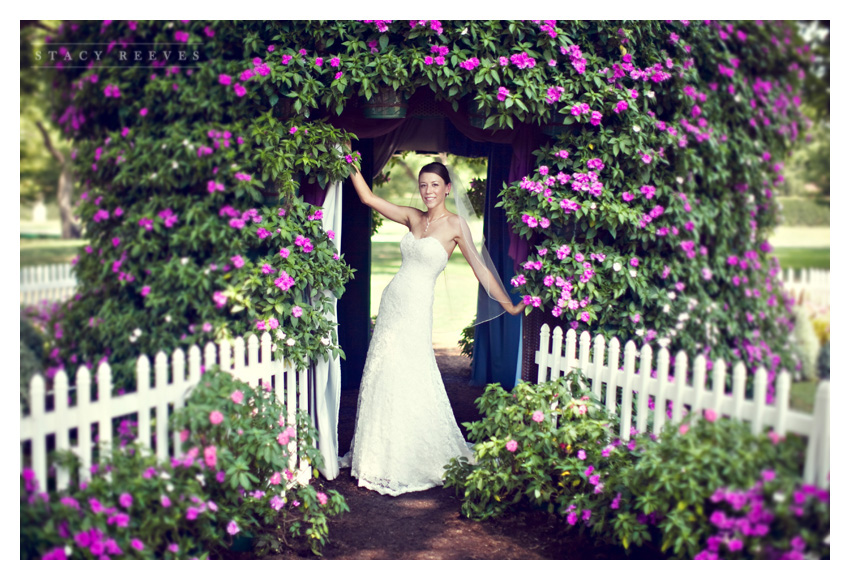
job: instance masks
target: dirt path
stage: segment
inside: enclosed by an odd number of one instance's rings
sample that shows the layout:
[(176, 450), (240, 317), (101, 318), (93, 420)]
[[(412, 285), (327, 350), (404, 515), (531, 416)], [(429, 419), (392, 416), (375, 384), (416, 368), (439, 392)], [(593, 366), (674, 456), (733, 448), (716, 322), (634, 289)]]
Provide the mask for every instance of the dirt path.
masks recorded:
[[(319, 480), (316, 484), (324, 488), (338, 490), (345, 498), (351, 511), (330, 521), (330, 543), (323, 552), (324, 559), (600, 559), (624, 557), (620, 552), (593, 547), (592, 541), (575, 533), (568, 534), (565, 526), (546, 513), (526, 513), (508, 516), (495, 521), (475, 522), (462, 517), (459, 512), (460, 502), (449, 489), (439, 488), (394, 497), (386, 496), (358, 487), (348, 469), (343, 469), (339, 477), (332, 481)], [(479, 415), (474, 402), (484, 389), (469, 386), (470, 363), (454, 349), (437, 349), (437, 359), (458, 424), (478, 419)], [(347, 451), (353, 434), (357, 393), (345, 390), (342, 394), (339, 429), (339, 437), (342, 454)], [(303, 550), (276, 556), (280, 559), (315, 559), (309, 551)]]

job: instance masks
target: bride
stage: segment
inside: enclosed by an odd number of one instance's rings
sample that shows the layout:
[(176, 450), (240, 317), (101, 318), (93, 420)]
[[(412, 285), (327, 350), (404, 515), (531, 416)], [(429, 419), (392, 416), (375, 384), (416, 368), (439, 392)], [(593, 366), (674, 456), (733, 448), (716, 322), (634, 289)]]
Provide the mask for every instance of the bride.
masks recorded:
[(506, 311), (515, 315), (523, 311), (523, 303), (514, 305), (501, 285), (481, 260), (464, 219), (446, 210), (446, 199), (452, 188), (449, 172), (443, 164), (435, 162), (424, 166), (419, 172), (419, 193), (428, 211), (393, 204), (375, 195), (357, 169), (350, 176), (361, 201), (388, 219), (407, 226), (410, 230), (401, 240), (402, 265), (383, 293), (360, 387), (354, 437), (351, 444), (351, 472), (360, 486), (392, 496), (442, 485), (445, 465), (454, 457), (463, 456), (471, 459), (471, 454), (455, 420), (436, 361), (432, 344), (432, 312), (435, 282), (457, 246), (489, 294)]

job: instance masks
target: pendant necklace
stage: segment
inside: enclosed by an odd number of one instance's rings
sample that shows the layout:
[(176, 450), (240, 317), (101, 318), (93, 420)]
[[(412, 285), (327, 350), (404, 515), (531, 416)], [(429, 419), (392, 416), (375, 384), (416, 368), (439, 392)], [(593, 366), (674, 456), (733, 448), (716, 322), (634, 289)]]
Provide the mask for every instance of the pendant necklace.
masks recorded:
[[(432, 222), (431, 218), (426, 218), (426, 227), (424, 231), (425, 232), (427, 232), (431, 222)], [(432, 221), (437, 221), (448, 214), (445, 213)]]

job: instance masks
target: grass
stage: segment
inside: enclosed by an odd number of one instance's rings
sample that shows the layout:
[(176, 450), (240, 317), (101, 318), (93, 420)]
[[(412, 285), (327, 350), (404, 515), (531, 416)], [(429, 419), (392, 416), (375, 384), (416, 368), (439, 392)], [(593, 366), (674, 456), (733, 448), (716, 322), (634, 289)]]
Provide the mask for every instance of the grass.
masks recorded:
[(773, 254), (779, 259), (780, 265), (783, 269), (791, 268), (796, 269), (812, 268), (830, 270), (830, 247), (820, 248), (782, 247), (774, 249)]
[(20, 267), (32, 266), (43, 264), (56, 264), (69, 263), (74, 256), (80, 253), (87, 240), (39, 239), (30, 239), (20, 238)]
[(819, 381), (803, 381), (794, 383), (791, 385), (790, 400), (790, 407), (801, 412), (812, 413), (814, 408), (815, 397)]

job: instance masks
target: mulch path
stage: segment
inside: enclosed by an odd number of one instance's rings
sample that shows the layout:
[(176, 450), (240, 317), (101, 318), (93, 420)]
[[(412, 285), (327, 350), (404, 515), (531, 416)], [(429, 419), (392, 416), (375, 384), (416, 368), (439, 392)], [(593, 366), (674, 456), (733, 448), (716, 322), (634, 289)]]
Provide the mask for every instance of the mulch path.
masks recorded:
[[(387, 496), (359, 487), (347, 468), (333, 481), (321, 479), (312, 483), (326, 490), (335, 489), (343, 495), (351, 511), (334, 518), (329, 523), (329, 543), (323, 551), (323, 559), (437, 560), (442, 559), (609, 559), (626, 557), (621, 550), (595, 545), (591, 539), (568, 529), (559, 518), (543, 512), (523, 512), (484, 522), (473, 521), (460, 516), (460, 502), (451, 489), (439, 487), (395, 497)], [(475, 402), (485, 388), (469, 386), (470, 368), (469, 359), (461, 356), (458, 349), (436, 349), (437, 360), (457, 421), (466, 436), (462, 423), (480, 419)], [(339, 437), (341, 455), (348, 450), (353, 433), (357, 400), (357, 391), (342, 391), (339, 421)], [(306, 548), (292, 550), (272, 557), (276, 559), (319, 559)]]

